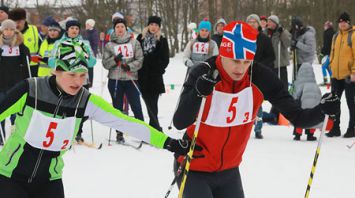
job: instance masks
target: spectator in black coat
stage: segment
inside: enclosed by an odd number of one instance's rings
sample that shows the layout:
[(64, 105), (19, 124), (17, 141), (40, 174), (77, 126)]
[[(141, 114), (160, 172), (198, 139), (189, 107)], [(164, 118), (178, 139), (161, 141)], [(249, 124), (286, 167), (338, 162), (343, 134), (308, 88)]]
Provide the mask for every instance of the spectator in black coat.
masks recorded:
[(158, 103), (159, 95), (165, 92), (165, 88), (163, 79), (163, 75), (165, 72), (165, 70), (169, 63), (169, 47), (166, 39), (161, 34), (160, 28), (161, 24), (161, 18), (157, 16), (150, 16), (148, 22), (148, 26), (143, 30), (142, 34), (138, 35), (137, 39), (141, 44), (143, 51), (144, 55), (144, 59), (142, 68), (138, 72), (138, 80), (139, 84), (142, 94), (142, 96), (146, 104), (150, 120), (149, 124), (155, 128), (161, 131), (162, 129), (159, 123), (158, 116)]
[[(0, 30), (0, 98), (2, 98), (10, 88), (11, 88), (17, 83), (29, 77), (29, 68), (26, 59), (26, 55), (30, 60), (30, 53), (27, 47), (23, 43), (23, 37), (22, 33), (16, 30), (16, 23), (11, 20), (7, 19), (2, 22)], [(2, 131), (5, 133), (5, 121), (1, 122)], [(15, 115), (11, 115), (11, 124), (14, 125)], [(0, 134), (0, 146), (3, 142)]]
[[(250, 14), (247, 18), (246, 22), (250, 25), (255, 29), (259, 31), (256, 42), (257, 48), (254, 58), (254, 61), (266, 66), (272, 69), (274, 66), (275, 55), (272, 46), (272, 44), (271, 40), (267, 35), (262, 32), (261, 23), (259, 16), (255, 14)], [(255, 129), (254, 127), (255, 137), (258, 139), (262, 139), (263, 137), (261, 133), (263, 122), (262, 120), (263, 114), (262, 106), (261, 105), (258, 111), (257, 118), (255, 122)]]

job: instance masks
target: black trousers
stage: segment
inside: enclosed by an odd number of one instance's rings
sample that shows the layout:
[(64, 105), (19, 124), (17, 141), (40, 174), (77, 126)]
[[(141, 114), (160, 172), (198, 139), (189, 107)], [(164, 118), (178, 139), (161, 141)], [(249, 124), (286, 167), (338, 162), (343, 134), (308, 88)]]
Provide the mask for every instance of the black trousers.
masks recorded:
[[(350, 82), (350, 79), (344, 80), (338, 80), (332, 77), (331, 82), (331, 86), (332, 92), (334, 92), (339, 96), (337, 97), (341, 98), (344, 91), (345, 91), (345, 95), (347, 104), (349, 111), (349, 119), (348, 128), (354, 128), (355, 126), (355, 82)], [(336, 117), (334, 123), (334, 127), (339, 127), (340, 123), (340, 112)]]
[(34, 66), (30, 66), (30, 69), (32, 77), (37, 77), (38, 76), (38, 72), (39, 66), (37, 65), (32, 65)]
[(142, 97), (146, 105), (148, 114), (150, 119), (149, 121), (149, 125), (150, 125), (156, 129), (160, 130), (161, 131), (162, 129), (159, 123), (158, 116), (158, 105), (159, 93), (142, 93)]
[(18, 182), (8, 178), (0, 175), (0, 197), (3, 198), (64, 198), (64, 189), (63, 184), (61, 179), (59, 180), (50, 181), (45, 183), (36, 183)]
[[(200, 198), (198, 197), (205, 198), (244, 198), (244, 193), (240, 175), (239, 168), (235, 168), (231, 169), (218, 172), (212, 172), (214, 173), (205, 172), (189, 171), (184, 190), (183, 198)], [(177, 181), (179, 189), (182, 179), (182, 173)], [(175, 173), (178, 168), (178, 162), (177, 164), (175, 160), (174, 167)]]

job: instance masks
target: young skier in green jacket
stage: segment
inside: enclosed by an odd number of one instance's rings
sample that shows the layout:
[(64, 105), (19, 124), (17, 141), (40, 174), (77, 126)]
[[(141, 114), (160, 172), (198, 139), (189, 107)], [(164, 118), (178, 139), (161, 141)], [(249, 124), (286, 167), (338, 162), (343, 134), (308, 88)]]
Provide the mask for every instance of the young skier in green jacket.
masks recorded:
[(54, 76), (39, 78), (31, 78), (19, 83), (9, 91), (5, 97), (0, 99), (0, 121), (12, 114), (17, 113), (16, 130), (9, 138), (0, 152), (0, 197), (5, 198), (64, 198), (64, 192), (61, 178), (64, 165), (62, 156), (71, 145), (78, 131), (80, 123), (83, 117), (88, 117), (114, 129), (127, 132), (128, 134), (159, 148), (163, 148), (181, 155), (186, 154), (189, 145), (188, 141), (172, 139), (142, 121), (130, 117), (122, 113), (100, 97), (90, 93), (82, 87), (87, 78), (89, 55), (82, 41), (66, 40), (59, 44), (59, 49), (55, 61)]

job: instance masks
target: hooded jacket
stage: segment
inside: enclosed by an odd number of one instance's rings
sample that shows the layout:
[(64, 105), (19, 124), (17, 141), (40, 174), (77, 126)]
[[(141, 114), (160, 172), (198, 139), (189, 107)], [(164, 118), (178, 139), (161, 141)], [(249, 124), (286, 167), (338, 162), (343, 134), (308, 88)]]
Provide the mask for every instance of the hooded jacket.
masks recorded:
[(300, 31), (296, 37), (297, 43), (296, 45), (297, 61), (298, 64), (302, 64), (306, 62), (311, 64), (313, 63), (316, 50), (316, 41), (315, 36), (316, 32), (314, 28), (312, 26), (308, 26), (300, 30)]
[[(110, 42), (106, 44), (102, 61), (103, 65), (105, 69), (109, 70), (108, 77), (109, 79), (126, 81), (133, 80), (138, 80), (138, 70), (140, 70), (142, 66), (144, 57), (142, 49), (140, 43), (136, 39), (132, 39), (130, 34), (127, 31), (122, 37), (118, 37), (115, 33), (112, 33)], [(114, 59), (118, 52), (115, 52), (115, 48), (123, 44), (131, 44), (133, 51), (133, 57), (125, 59), (125, 63), (130, 67), (130, 73), (126, 72), (118, 65)]]
[[(330, 67), (332, 71), (332, 77), (338, 79), (336, 80), (341, 80), (346, 78), (350, 76), (350, 74), (355, 74), (355, 26), (352, 26), (349, 30), (345, 31), (340, 31), (334, 41), (334, 38), (333, 40), (330, 58)], [(352, 49), (348, 44), (348, 35), (351, 30), (353, 32), (351, 37), (352, 43)]]
[(15, 30), (14, 38), (10, 46), (3, 43), (3, 34), (4, 33), (0, 32), (0, 91), (5, 91), (9, 89), (19, 82), (29, 77), (26, 56), (30, 59), (30, 53), (27, 47), (23, 43), (23, 37), (21, 33), (17, 30)]
[[(195, 127), (194, 123), (199, 110), (202, 98), (198, 96), (195, 86), (196, 81), (199, 76), (208, 73), (217, 69), (219, 73), (218, 82), (215, 86), (215, 91), (227, 93), (237, 93), (250, 86), (253, 94), (253, 111), (250, 115), (254, 121), (258, 110), (264, 99), (268, 100), (289, 120), (296, 126), (301, 127), (309, 127), (321, 122), (324, 117), (319, 106), (312, 109), (307, 109), (303, 110), (283, 86), (283, 84), (271, 70), (262, 65), (255, 63), (240, 81), (233, 81), (224, 70), (221, 61), (221, 57), (211, 57), (206, 63), (200, 64), (192, 69), (184, 86), (177, 109), (174, 115), (173, 121), (176, 128), (180, 130), (187, 128), (187, 135), (191, 140)], [(207, 96), (196, 144), (202, 147), (202, 151), (195, 151), (191, 164), (190, 169), (194, 171), (213, 172), (217, 172), (237, 167), (240, 165), (253, 126), (253, 122), (251, 122), (231, 127), (217, 127), (205, 124), (211, 105), (212, 94)], [(184, 159), (179, 156), (178, 161), (180, 162)], [(231, 110), (233, 106), (224, 108)]]
[(222, 40), (223, 34), (218, 34), (217, 29), (217, 25), (221, 23), (224, 23), (222, 24), (226, 25), (226, 21), (222, 18), (221, 18), (215, 23), (214, 28), (215, 33), (212, 37), (212, 41), (213, 39), (216, 43), (219, 49)]
[[(297, 77), (294, 84), (294, 90), (293, 97), (300, 102), (302, 108), (312, 108), (318, 105), (320, 102), (322, 95), (318, 85), (316, 81), (315, 76), (312, 65), (309, 63), (303, 63), (298, 72), (297, 73)], [(322, 126), (318, 125), (317, 128)]]

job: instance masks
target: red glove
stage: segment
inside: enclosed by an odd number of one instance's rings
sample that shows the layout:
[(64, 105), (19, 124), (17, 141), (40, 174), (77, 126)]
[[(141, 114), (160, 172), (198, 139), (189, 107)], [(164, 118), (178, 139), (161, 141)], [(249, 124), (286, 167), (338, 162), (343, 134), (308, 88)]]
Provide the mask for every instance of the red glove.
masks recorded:
[(40, 63), (38, 62), (42, 61), (42, 57), (41, 56), (36, 54), (37, 55), (31, 55), (31, 61), (36, 63)]

